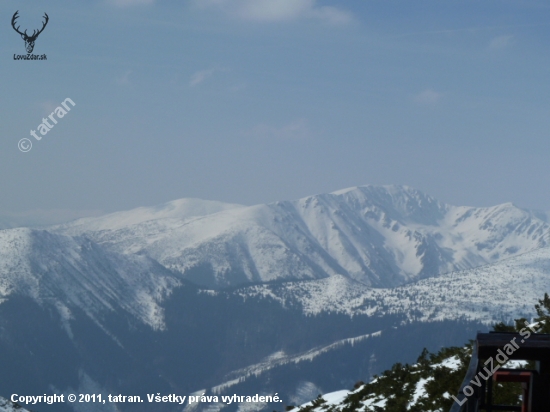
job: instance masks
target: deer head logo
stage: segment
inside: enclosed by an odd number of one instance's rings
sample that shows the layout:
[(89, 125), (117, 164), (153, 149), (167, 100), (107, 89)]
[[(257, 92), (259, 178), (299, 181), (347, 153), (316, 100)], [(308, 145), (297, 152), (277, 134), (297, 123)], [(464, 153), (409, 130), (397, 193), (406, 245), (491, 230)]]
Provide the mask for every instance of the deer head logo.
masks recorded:
[(12, 26), (17, 33), (21, 35), (21, 36), (25, 42), (25, 46), (28, 53), (32, 53), (36, 39), (46, 26), (49, 20), (48, 14), (44, 13), (45, 20), (41, 29), (39, 30), (34, 30), (32, 35), (30, 37), (27, 33), (27, 29), (25, 32), (21, 32), (19, 29), (20, 26), (15, 26), (18, 15), (18, 11), (16, 11), (12, 18)]

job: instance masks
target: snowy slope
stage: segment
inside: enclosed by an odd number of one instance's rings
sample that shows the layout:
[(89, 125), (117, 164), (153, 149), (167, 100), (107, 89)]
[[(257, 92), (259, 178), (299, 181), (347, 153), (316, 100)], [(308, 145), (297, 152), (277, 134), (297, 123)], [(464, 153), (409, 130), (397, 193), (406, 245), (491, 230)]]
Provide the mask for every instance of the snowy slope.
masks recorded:
[(21, 228), (0, 231), (0, 303), (13, 293), (30, 297), (40, 303), (53, 303), (65, 320), (71, 319), (71, 308), (78, 307), (94, 319), (98, 320), (98, 315), (120, 308), (129, 313), (156, 329), (163, 329), (163, 310), (159, 304), (163, 299), (179, 282), (174, 276), (159, 264), (144, 256), (123, 256), (106, 250), (85, 237), (71, 237), (49, 233), (45, 231)]
[(23, 408), (19, 405), (15, 405), (10, 401), (1, 397), (0, 398), (0, 412), (29, 412), (28, 409)]
[[(316, 399), (301, 405), (290, 410), (297, 412), (301, 410), (309, 412), (339, 412), (344, 410), (349, 411), (361, 410), (366, 412), (375, 411), (385, 407), (388, 400), (388, 396), (375, 390), (368, 390), (367, 385), (363, 385), (354, 390), (341, 390), (324, 394)], [(418, 365), (412, 365), (412, 373), (417, 375), (413, 386), (406, 385), (398, 392), (401, 394), (406, 391), (411, 392), (411, 397), (406, 410), (422, 410), (428, 412), (434, 411), (443, 412), (443, 410), (437, 407), (431, 408), (426, 408), (426, 404), (432, 404), (427, 387), (427, 385), (434, 380), (433, 376), (422, 377), (418, 370), (415, 370)], [(455, 355), (436, 364), (429, 365), (433, 371), (440, 370), (439, 374), (443, 373), (446, 374), (464, 370), (466, 365)], [(456, 393), (445, 392), (442, 396), (449, 399)], [(361, 397), (357, 405), (352, 405), (352, 401), (350, 400), (354, 398)], [(511, 368), (519, 366), (510, 362), (506, 367)], [(375, 378), (370, 383), (371, 385), (377, 383), (381, 378)]]
[[(0, 231), (0, 302), (11, 293), (20, 293), (41, 302), (53, 302), (67, 320), (71, 317), (71, 306), (79, 307), (91, 316), (121, 308), (154, 328), (164, 328), (161, 303), (166, 295), (196, 268), (211, 269), (194, 274), (192, 280), (215, 287), (240, 283), (284, 280), (288, 282), (256, 285), (236, 291), (242, 295), (269, 296), (287, 305), (298, 303), (308, 315), (326, 311), (338, 313), (370, 315), (400, 313), (417, 320), (457, 319), (463, 317), (489, 322), (496, 319), (513, 317), (530, 310), (542, 292), (549, 289), (550, 249), (539, 247), (548, 244), (548, 225), (530, 213), (507, 204), (489, 208), (456, 207), (443, 204), (411, 188), (394, 186), (382, 187), (365, 186), (299, 200), (249, 207), (188, 199), (171, 202), (156, 208), (143, 208), (96, 218), (85, 218), (50, 230), (12, 229)], [(441, 272), (464, 267), (473, 269), (436, 276)], [(486, 302), (487, 295), (494, 298), (489, 307)], [(495, 260), (495, 265), (479, 266)]]
[(113, 213), (95, 218), (82, 218), (68, 224), (62, 225), (59, 227), (67, 227), (72, 229), (73, 233), (77, 233), (83, 230), (89, 231), (114, 230), (122, 229), (131, 226), (154, 221), (165, 221), (169, 223), (170, 219), (183, 220), (195, 217), (204, 216), (226, 210), (243, 208), (246, 206), (234, 204), (220, 202), (188, 198), (176, 200), (160, 205), (153, 207), (142, 207), (127, 211)]
[[(409, 336), (420, 336), (433, 341), (440, 325), (430, 321), (471, 319), (489, 323), (532, 315), (533, 306), (550, 287), (550, 253), (547, 224), (530, 213), (507, 204), (489, 208), (453, 207), (406, 187), (361, 187), (294, 201), (248, 207), (189, 200), (175, 201), (157, 208), (148, 208), (78, 221), (46, 230), (14, 229), (0, 231), (0, 304), (7, 330), (18, 339), (4, 344), (4, 357), (16, 359), (21, 342), (26, 342), (27, 330), (17, 331), (14, 325), (34, 330), (56, 307), (66, 332), (64, 350), (87, 348), (73, 358), (89, 354), (84, 371), (114, 392), (119, 375), (111, 374), (111, 363), (118, 360), (138, 360), (117, 370), (122, 376), (140, 376), (143, 387), (153, 387), (159, 382), (185, 382), (185, 393), (207, 387), (211, 392), (244, 390), (262, 392), (273, 377), (285, 376), (286, 395), (299, 391), (302, 380), (323, 388), (317, 376), (326, 361), (347, 370), (336, 372), (325, 388), (339, 388), (356, 359), (353, 350), (386, 359), (381, 347), (390, 343), (392, 330), (408, 328)], [(185, 276), (197, 281), (212, 268), (211, 287), (243, 283), (240, 287), (217, 291), (182, 287)], [(24, 295), (41, 304), (30, 311), (37, 320), (31, 327), (20, 312), (27, 301), (9, 298)], [(47, 328), (53, 349), (60, 343), (57, 313)], [(84, 346), (102, 330), (111, 338), (108, 344)], [(34, 354), (46, 340), (43, 332), (38, 341), (27, 340)], [(413, 344), (410, 338), (397, 351), (404, 354)], [(467, 322), (455, 322), (456, 330), (468, 328)], [(80, 309), (95, 321), (96, 326), (80, 313)], [(150, 326), (142, 328), (131, 316)], [(41, 370), (50, 371), (52, 365), (44, 363)], [(24, 357), (33, 366), (33, 357)], [(402, 318), (417, 322), (401, 323)], [(458, 270), (439, 275), (450, 268)], [(274, 280), (279, 282), (247, 284)]]
[(310, 362), (321, 355), (331, 351), (337, 350), (343, 346), (352, 346), (362, 341), (377, 337), (381, 335), (381, 331), (370, 334), (367, 334), (351, 338), (341, 339), (329, 345), (314, 348), (298, 354), (288, 355), (283, 351), (279, 351), (269, 356), (256, 364), (237, 370), (231, 372), (225, 376), (226, 381), (209, 389), (216, 394), (222, 393), (233, 386), (252, 376), (258, 376), (272, 369), (288, 364), (297, 364), (303, 362)]
[[(385, 407), (392, 410), (435, 412), (447, 412), (454, 401), (451, 396), (456, 396), (459, 384), (466, 373), (471, 355), (471, 346), (463, 347), (443, 348), (439, 353), (427, 355), (417, 363), (412, 365), (395, 364), (391, 369), (372, 379), (368, 384), (358, 383), (354, 390), (341, 390), (324, 394), (316, 399), (289, 410), (296, 412), (351, 412), (355, 411), (372, 412), (385, 410)], [(522, 369), (526, 367), (527, 361), (511, 360), (502, 366), (508, 369)], [(520, 388), (515, 388), (517, 393), (516, 404), (519, 399)], [(502, 387), (501, 383), (497, 384)]]
[[(412, 324), (441, 321), (479, 321), (489, 326), (500, 321), (510, 324), (515, 319), (522, 317), (531, 318), (534, 314), (534, 306), (546, 291), (550, 291), (550, 246), (492, 264), (421, 280), (393, 288), (371, 288), (344, 276), (334, 276), (323, 279), (245, 286), (229, 291), (203, 291), (206, 295), (223, 296), (227, 300), (236, 295), (245, 301), (257, 299), (278, 302), (282, 307), (295, 309), (300, 308), (308, 319), (328, 315), (343, 314), (355, 319), (365, 315), (374, 318), (389, 319), (393, 315), (401, 315)], [(330, 344), (317, 346), (302, 352), (288, 354), (282, 349), (274, 352), (260, 361), (229, 373), (216, 385), (207, 389), (214, 394), (229, 393), (246, 380), (267, 376), (274, 370), (283, 366), (302, 365), (317, 361), (322, 355), (332, 352), (336, 353), (343, 348), (378, 339), (390, 328), (399, 328), (398, 324), (384, 323), (385, 330), (337, 340)], [(411, 391), (414, 395), (411, 405), (425, 398), (425, 386), (430, 381), (420, 378)], [(338, 392), (333, 398), (324, 396), (327, 401), (324, 405), (346, 407), (341, 403), (343, 392)], [(373, 395), (363, 403), (371, 407), (384, 405), (383, 397)], [(449, 359), (433, 366), (457, 367), (456, 359)], [(426, 339), (433, 340), (433, 335), (427, 335)], [(346, 395), (357, 391), (349, 391)]]
[(468, 319), (481, 321), (488, 324), (503, 320), (508, 322), (523, 315), (529, 318), (532, 314), (534, 305), (543, 297), (544, 292), (550, 292), (550, 248), (546, 247), (492, 264), (468, 270), (455, 272), (417, 281), (409, 284), (393, 288), (369, 288), (342, 275), (319, 280), (248, 286), (234, 291), (245, 298), (256, 296), (268, 297), (277, 301), (284, 307), (300, 305), (306, 315), (316, 315), (322, 313), (342, 313), (351, 316), (362, 314), (377, 316), (392, 313), (405, 314), (410, 320), (425, 321)]
[(340, 274), (369, 286), (380, 287), (396, 286), (412, 280), (487, 264), (550, 244), (550, 225), (534, 214), (507, 203), (489, 208), (459, 207), (448, 205), (407, 186), (363, 186), (302, 199), (248, 207), (184, 199), (154, 208), (143, 208), (96, 218), (87, 218), (53, 228), (56, 232), (72, 235), (85, 234), (104, 246), (124, 254), (144, 254), (197, 283), (210, 287), (228, 286), (250, 282), (267, 282), (276, 280), (317, 279)]

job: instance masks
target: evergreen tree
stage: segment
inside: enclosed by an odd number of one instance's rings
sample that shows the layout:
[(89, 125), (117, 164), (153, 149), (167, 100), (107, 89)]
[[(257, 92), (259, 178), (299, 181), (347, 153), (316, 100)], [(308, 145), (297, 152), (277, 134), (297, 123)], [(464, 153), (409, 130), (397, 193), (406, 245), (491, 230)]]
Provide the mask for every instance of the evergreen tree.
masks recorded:
[[(454, 401), (451, 396), (457, 394), (468, 368), (473, 348), (473, 340), (464, 347), (443, 348), (437, 353), (431, 353), (425, 348), (414, 365), (397, 363), (390, 369), (377, 376), (369, 383), (355, 388), (340, 405), (329, 405), (320, 397), (307, 407), (297, 412), (353, 412), (357, 411), (372, 412), (444, 412), (449, 410)], [(514, 406), (521, 405), (522, 384), (507, 382), (493, 385), (493, 403)], [(538, 322), (537, 333), (550, 333), (550, 297), (546, 292), (534, 307), (537, 315), (533, 321)], [(494, 332), (520, 332), (529, 322), (524, 318), (518, 318), (510, 325), (500, 322), (493, 326)], [(533, 363), (527, 363), (526, 368), (534, 368)]]

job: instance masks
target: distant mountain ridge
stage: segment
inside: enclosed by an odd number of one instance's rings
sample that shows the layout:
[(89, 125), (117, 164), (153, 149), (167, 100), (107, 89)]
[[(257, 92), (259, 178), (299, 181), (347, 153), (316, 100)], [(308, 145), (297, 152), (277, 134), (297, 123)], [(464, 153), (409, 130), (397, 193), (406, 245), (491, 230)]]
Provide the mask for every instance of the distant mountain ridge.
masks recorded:
[(437, 321), (466, 319), (479, 321), (488, 325), (498, 321), (509, 323), (515, 318), (522, 316), (529, 317), (533, 307), (540, 297), (541, 291), (550, 291), (550, 247), (545, 247), (495, 263), (467, 270), (449, 273), (413, 282), (393, 288), (371, 288), (343, 276), (336, 276), (325, 279), (245, 286), (227, 292), (223, 291), (217, 293), (237, 294), (247, 298), (258, 297), (269, 298), (280, 303), (284, 307), (300, 307), (307, 316), (314, 316), (324, 313), (345, 314), (352, 317), (357, 315), (380, 316), (391, 314), (403, 315), (408, 321), (432, 322)]
[(24, 228), (0, 230), (0, 304), (11, 295), (16, 294), (26, 296), (41, 304), (52, 303), (56, 308), (65, 325), (69, 325), (69, 321), (73, 316), (70, 308), (78, 307), (94, 320), (106, 313), (121, 309), (131, 314), (154, 329), (164, 329), (163, 310), (159, 305), (174, 287), (182, 284), (174, 275), (155, 261), (145, 256), (132, 255), (126, 256), (111, 252), (107, 250), (85, 237), (72, 237), (51, 233), (47, 231)]
[(85, 235), (106, 248), (124, 254), (138, 254), (150, 256), (167, 268), (202, 286), (217, 288), (249, 283), (322, 278), (341, 275), (373, 287), (394, 287), (413, 280), (491, 263), (550, 244), (550, 226), (539, 214), (518, 208), (509, 203), (483, 208), (449, 205), (408, 186), (361, 186), (295, 200), (261, 205), (245, 206), (192, 199), (181, 199), (156, 208), (142, 208), (95, 218), (87, 218), (51, 228), (55, 232), (70, 235)]
[[(160, 206), (83, 219), (44, 230), (25, 228), (0, 230), (0, 396), (9, 397), (11, 393), (109, 393), (144, 394), (150, 391), (187, 394), (197, 391), (219, 394), (280, 393), (288, 403), (299, 404), (324, 391), (345, 387), (391, 366), (396, 360), (412, 361), (425, 346), (433, 350), (448, 344), (460, 344), (491, 323), (520, 315), (528, 318), (541, 292), (550, 289), (550, 252), (547, 222), (508, 203), (490, 208), (452, 207), (413, 189), (399, 186), (379, 187), (367, 186), (297, 200), (250, 207), (183, 198)], [(79, 412), (78, 405), (40, 405), (39, 411)], [(119, 405), (119, 410), (149, 411), (150, 405)], [(174, 412), (179, 405), (155, 405), (160, 412)], [(250, 405), (228, 405), (226, 412), (236, 412)], [(257, 405), (257, 410), (271, 410), (282, 405)], [(468, 269), (440, 274), (450, 268), (464, 266)], [(205, 404), (194, 411), (214, 410)]]

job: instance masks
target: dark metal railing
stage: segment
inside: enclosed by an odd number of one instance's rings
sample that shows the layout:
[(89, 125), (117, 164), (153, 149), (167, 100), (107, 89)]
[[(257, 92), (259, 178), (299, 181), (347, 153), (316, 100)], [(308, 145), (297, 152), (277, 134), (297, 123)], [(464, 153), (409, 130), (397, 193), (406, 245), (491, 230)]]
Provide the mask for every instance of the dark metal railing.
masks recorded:
[(469, 366), (467, 372), (459, 390), (457, 398), (450, 410), (450, 412), (473, 412), (477, 411), (478, 397), (476, 392), (472, 396), (468, 397), (463, 392), (464, 388), (470, 384), (470, 382), (478, 372), (478, 365), (479, 361), (477, 351), (477, 346), (478, 345), (474, 344), (471, 358)]
[[(472, 354), (468, 369), (452, 406), (449, 412), (510, 411), (550, 411), (550, 334), (529, 333), (527, 328), (532, 329), (530, 324), (519, 333), (507, 333), (503, 332), (487, 333), (478, 333), (473, 347)], [(493, 404), (493, 385), (500, 381), (507, 382), (521, 382), (523, 390), (522, 401), (522, 406), (503, 405)], [(499, 368), (500, 372), (491, 371), (490, 380), (485, 366), (489, 360), (493, 366), (494, 358), (502, 365), (509, 360), (524, 360), (535, 361), (536, 365), (535, 370), (519, 369), (514, 369), (514, 376), (510, 375), (511, 370)], [(472, 381), (480, 371), (480, 368), (484, 368), (486, 377), (482, 375), (481, 383), (478, 375), (476, 382)], [(506, 358), (499, 361), (499, 356)]]

